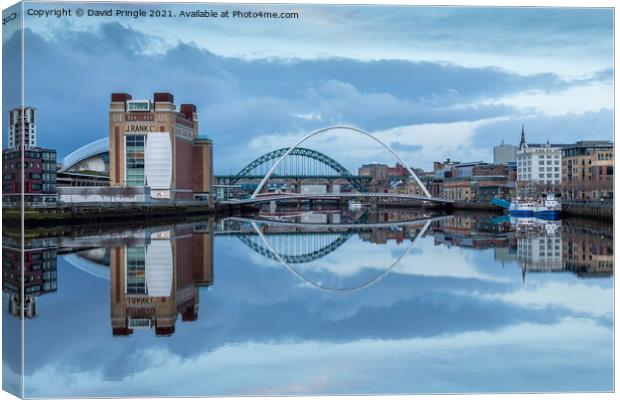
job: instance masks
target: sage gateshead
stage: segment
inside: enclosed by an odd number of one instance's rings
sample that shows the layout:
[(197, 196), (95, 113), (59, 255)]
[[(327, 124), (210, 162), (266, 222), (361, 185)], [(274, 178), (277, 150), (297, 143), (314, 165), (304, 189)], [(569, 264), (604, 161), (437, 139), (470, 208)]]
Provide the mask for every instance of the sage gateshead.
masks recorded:
[(152, 100), (134, 100), (129, 93), (113, 93), (111, 97), (110, 110), (110, 128), (109, 169), (110, 185), (118, 187), (129, 186), (149, 186), (152, 199), (186, 200), (210, 200), (213, 186), (213, 148), (211, 139), (200, 137), (196, 106), (192, 104), (181, 104), (178, 110), (174, 103), (173, 95), (169, 93), (154, 93)]

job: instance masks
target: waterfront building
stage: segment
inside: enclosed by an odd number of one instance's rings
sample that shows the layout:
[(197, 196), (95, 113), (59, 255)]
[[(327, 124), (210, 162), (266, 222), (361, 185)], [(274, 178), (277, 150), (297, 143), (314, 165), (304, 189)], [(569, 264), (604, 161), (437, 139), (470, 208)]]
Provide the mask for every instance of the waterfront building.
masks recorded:
[(562, 193), (564, 198), (571, 199), (590, 199), (613, 198), (614, 144), (609, 141), (579, 141), (562, 149)]
[(20, 204), (22, 188), (21, 183), (23, 169), (24, 189), (23, 187), (25, 205), (30, 206), (52, 204), (57, 201), (56, 151), (52, 149), (24, 146), (23, 161), (20, 160), (22, 153), (18, 146), (3, 150), (3, 205), (14, 206)]
[(372, 163), (368, 164), (365, 164), (358, 168), (358, 176), (365, 176), (372, 178), (369, 185), (368, 190), (371, 192), (377, 192), (387, 190), (389, 189), (390, 177), (389, 173), (390, 169), (388, 165), (377, 163)]
[(442, 162), (437, 162), (437, 161), (433, 163), (433, 177), (430, 181), (428, 185), (429, 190), (432, 196), (439, 197), (445, 197), (444, 190), (444, 179), (453, 177), (455, 166), (461, 163), (460, 162), (451, 160), (449, 158)]
[(35, 147), (37, 143), (36, 116), (37, 109), (33, 107), (26, 107), (22, 108), (14, 108), (8, 112), (8, 148), (16, 148), (22, 144), (28, 146)]
[[(403, 176), (398, 176), (394, 175), (390, 176), (391, 182), (391, 191), (396, 193), (420, 196), (424, 196), (425, 194), (419, 184), (414, 179), (410, 177), (408, 172), (405, 168), (406, 174)], [(414, 172), (418, 177), (429, 192), (434, 179), (434, 173), (430, 172), (426, 172), (419, 168), (415, 168)]]
[(158, 199), (187, 200), (198, 199), (209, 200), (212, 194), (213, 170), (212, 140), (199, 137), (199, 130), (196, 106), (192, 104), (181, 104), (178, 112), (174, 102), (173, 95), (169, 93), (155, 93), (152, 100), (133, 100), (131, 95), (124, 93), (113, 93), (111, 97), (110, 110), (109, 149), (109, 171), (110, 185), (115, 187), (134, 186), (148, 186), (152, 197)]
[(109, 172), (109, 137), (105, 137), (89, 143), (75, 150), (64, 157), (59, 161), (60, 171), (65, 172), (94, 173), (108, 176)]
[(509, 197), (514, 190), (515, 175), (514, 168), (503, 164), (491, 164), (480, 161), (476, 162), (460, 163), (453, 165), (450, 169), (449, 176), (443, 180), (443, 197), (457, 201), (466, 201), (489, 202), (495, 197)]
[(505, 144), (503, 141), (500, 145), (493, 147), (493, 164), (507, 164), (516, 163), (516, 158), (518, 147), (514, 145)]
[(548, 140), (545, 144), (530, 144), (526, 142), (524, 128), (522, 125), (521, 138), (517, 153), (517, 181), (524, 185), (544, 186), (548, 188), (557, 188), (562, 182), (561, 164), (562, 156), (562, 148), (566, 145), (560, 144), (550, 144)]
[(113, 246), (110, 251), (111, 301), (111, 318), (112, 332), (114, 336), (127, 336), (132, 334), (135, 329), (153, 329), (156, 336), (169, 336), (174, 333), (177, 317), (180, 313), (182, 321), (194, 321), (198, 318), (199, 298), (199, 286), (210, 286), (213, 282), (213, 230), (212, 221), (201, 226), (178, 226), (169, 229), (152, 232), (146, 231), (143, 240), (137, 238), (130, 244)]
[(109, 136), (89, 143), (81, 147), (62, 158), (58, 164), (59, 168), (57, 172), (57, 183), (58, 187), (68, 187), (109, 186)]
[(358, 176), (370, 176), (373, 180), (382, 181), (387, 181), (389, 178), (389, 174), (390, 168), (387, 164), (373, 163), (365, 164), (358, 168)]

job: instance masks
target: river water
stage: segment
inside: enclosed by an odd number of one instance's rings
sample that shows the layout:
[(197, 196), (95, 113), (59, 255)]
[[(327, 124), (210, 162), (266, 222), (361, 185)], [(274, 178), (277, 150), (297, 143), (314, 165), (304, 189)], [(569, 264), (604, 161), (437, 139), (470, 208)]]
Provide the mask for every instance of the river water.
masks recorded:
[[(574, 220), (551, 222), (478, 214), (432, 215), (428, 212), (366, 209), (264, 210), (257, 215), (187, 221), (177, 224), (107, 228), (68, 228), (39, 232), (26, 241), (26, 292), (24, 350), (24, 393), (26, 397), (362, 394), (613, 391), (613, 227)], [(18, 385), (20, 361), (14, 350), (19, 346), (18, 241), (6, 230), (3, 239), (4, 382), (7, 388)]]

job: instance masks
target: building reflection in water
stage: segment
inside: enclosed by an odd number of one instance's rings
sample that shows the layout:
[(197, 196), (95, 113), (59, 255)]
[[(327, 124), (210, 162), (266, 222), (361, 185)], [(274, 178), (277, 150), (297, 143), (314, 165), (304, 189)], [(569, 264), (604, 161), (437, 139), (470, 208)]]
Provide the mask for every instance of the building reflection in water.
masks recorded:
[[(25, 318), (34, 318), (37, 314), (37, 297), (57, 291), (57, 253), (58, 243), (57, 239), (41, 239), (31, 240), (27, 242), (23, 251), (21, 251), (19, 239), (3, 236), (2, 260), (3, 290), (9, 296), (6, 303), (8, 312), (13, 316), (20, 317), (23, 308)], [(21, 289), (22, 285), (22, 254), (23, 256), (23, 299)]]
[(480, 249), (493, 248), (495, 261), (504, 265), (509, 262), (516, 262), (522, 267), (523, 280), (528, 273), (553, 272), (572, 272), (581, 277), (607, 277), (613, 275), (613, 236), (609, 226), (589, 227), (581, 224), (577, 225), (560, 221), (547, 221), (534, 218), (512, 218), (503, 222), (496, 217), (471, 215), (456, 215), (455, 217), (436, 224), (433, 229), (435, 245), (445, 245)]
[[(153, 329), (157, 336), (173, 335), (179, 314), (183, 322), (196, 321), (199, 310), (199, 287), (213, 284), (213, 268), (214, 222), (210, 221), (163, 228), (148, 228), (93, 236), (62, 238), (57, 237), (27, 240), (24, 251), (20, 251), (20, 240), (6, 232), (3, 238), (3, 290), (7, 295), (6, 312), (19, 318), (23, 309), (26, 319), (37, 316), (37, 297), (57, 291), (57, 256), (64, 255), (68, 263), (101, 278), (110, 279), (110, 314), (113, 336), (129, 336), (137, 329)], [(433, 223), (426, 235), (432, 235), (435, 245), (476, 249), (493, 249), (495, 263), (503, 265), (516, 262), (522, 270), (523, 281), (528, 273), (571, 272), (583, 278), (613, 276), (613, 234), (610, 226), (589, 225), (583, 221), (544, 221), (533, 219), (504, 220), (497, 216), (457, 214)], [(268, 235), (299, 237), (299, 231), (314, 231), (357, 236), (363, 241), (381, 244), (394, 240), (397, 244), (414, 239), (421, 227), (405, 226), (340, 230), (334, 226), (351, 220), (362, 224), (402, 221), (408, 218), (426, 216), (415, 212), (413, 216), (395, 212), (382, 212), (369, 215), (328, 211), (323, 215), (303, 214), (270, 216), (284, 221), (308, 223), (310, 227), (263, 226), (263, 234)], [(226, 220), (218, 224), (217, 234), (247, 236), (254, 232), (250, 225)], [(24, 297), (21, 293), (21, 254), (24, 258)], [(326, 227), (311, 225), (319, 223), (336, 224)]]
[(613, 274), (613, 234), (606, 235), (598, 233), (581, 231), (575, 229), (564, 232), (562, 238), (563, 259), (565, 268), (583, 277), (609, 276)]
[(213, 284), (213, 244), (212, 223), (206, 223), (203, 225), (179, 226), (150, 233), (142, 242), (112, 246), (110, 250), (111, 316), (112, 331), (114, 336), (124, 336), (131, 335), (135, 329), (154, 329), (156, 336), (169, 336), (174, 334), (177, 317), (180, 313), (182, 321), (194, 321), (198, 318), (199, 298), (199, 287)]

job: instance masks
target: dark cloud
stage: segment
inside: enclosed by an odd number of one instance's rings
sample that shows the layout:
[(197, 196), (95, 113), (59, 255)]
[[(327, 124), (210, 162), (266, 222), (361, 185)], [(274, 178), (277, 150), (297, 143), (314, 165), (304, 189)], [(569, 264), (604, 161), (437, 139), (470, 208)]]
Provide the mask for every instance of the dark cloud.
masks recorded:
[(394, 151), (411, 152), (418, 152), (422, 150), (422, 146), (420, 145), (411, 144), (407, 144), (396, 141), (391, 143), (390, 146)]
[[(137, 98), (149, 97), (155, 91), (171, 91), (177, 102), (195, 103), (198, 107), (202, 133), (214, 139), (217, 147), (216, 172), (240, 167), (231, 162), (240, 145), (261, 134), (306, 131), (337, 123), (353, 124), (371, 131), (421, 123), (443, 123), (519, 115), (519, 110), (504, 104), (475, 105), (475, 100), (493, 98), (529, 89), (560, 90), (574, 84), (551, 74), (520, 75), (495, 68), (470, 68), (444, 63), (391, 60), (362, 61), (340, 58), (307, 60), (270, 58), (250, 60), (218, 56), (191, 43), (179, 43), (162, 53), (155, 52), (161, 48), (161, 39), (135, 31), (118, 23), (104, 23), (92, 32), (64, 30), (53, 40), (45, 39), (29, 30), (25, 30), (26, 50), (26, 102), (39, 108), (39, 144), (57, 148), (61, 157), (88, 142), (107, 135), (109, 94), (116, 91), (130, 92)], [(5, 41), (5, 47), (15, 46), (18, 36)], [(609, 72), (603, 72), (590, 79), (609, 79)], [(315, 115), (317, 118), (303, 118), (302, 115)]]
[[(520, 75), (495, 68), (470, 68), (444, 63), (395, 60), (360, 61), (342, 58), (330, 58), (309, 60), (268, 58), (253, 60), (218, 56), (191, 43), (179, 43), (162, 53), (155, 52), (163, 46), (160, 38), (142, 33), (117, 23), (104, 23), (92, 32), (62, 30), (53, 41), (26, 30), (25, 96), (27, 103), (39, 108), (39, 145), (57, 148), (61, 157), (80, 146), (107, 135), (109, 97), (111, 92), (122, 91), (131, 93), (137, 98), (149, 97), (155, 91), (171, 91), (177, 102), (195, 103), (198, 107), (202, 133), (214, 139), (218, 150), (215, 159), (217, 173), (238, 169), (248, 157), (242, 157), (244, 144), (262, 134), (308, 131), (332, 124), (350, 124), (372, 131), (405, 125), (470, 121), (498, 117), (510, 117), (521, 120), (521, 110), (502, 104), (476, 104), (477, 100), (495, 98), (512, 93), (532, 89), (552, 91), (565, 89), (571, 85), (610, 80), (612, 70), (601, 71), (582, 81), (568, 82), (553, 74)], [(6, 94), (16, 92), (15, 82), (5, 78), (16, 71), (14, 59), (4, 58), (4, 77), (10, 89), (3, 95), (5, 107), (12, 103)], [(10, 52), (19, 47), (19, 36), (15, 35), (4, 43), (3, 51)], [(476, 144), (488, 147), (497, 137), (481, 133)], [(493, 140), (482, 143), (486, 137)], [(553, 132), (557, 127), (549, 126)]]

